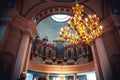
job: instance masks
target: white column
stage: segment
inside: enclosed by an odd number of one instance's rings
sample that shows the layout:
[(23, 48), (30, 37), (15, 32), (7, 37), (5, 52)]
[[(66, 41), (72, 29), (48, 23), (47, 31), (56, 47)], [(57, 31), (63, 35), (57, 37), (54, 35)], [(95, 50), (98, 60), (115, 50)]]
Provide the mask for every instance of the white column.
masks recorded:
[(29, 44), (27, 50), (28, 48), (25, 58), (24, 67), (23, 71), (26, 72), (27, 72), (28, 69), (29, 59), (30, 61), (31, 49), (33, 41), (33, 39), (31, 37), (29, 40)]
[(97, 50), (100, 63), (101, 67), (104, 80), (112, 80), (112, 73), (110, 65), (107, 54), (105, 48), (103, 41), (101, 38), (97, 38), (95, 41)]
[(20, 45), (16, 59), (16, 60), (13, 72), (12, 76), (12, 80), (16, 80), (19, 76), (23, 69), (25, 57), (28, 45), (29, 41), (29, 33), (25, 32), (24, 33), (22, 37)]
[(49, 80), (49, 73), (47, 73), (46, 78), (48, 80)]
[(77, 76), (75, 72), (74, 75), (74, 80), (76, 80)]
[(92, 43), (91, 47), (92, 51), (93, 58), (96, 72), (97, 78), (97, 80), (103, 80), (102, 69), (101, 71), (100, 62), (98, 57), (98, 53), (96, 49), (95, 43)]

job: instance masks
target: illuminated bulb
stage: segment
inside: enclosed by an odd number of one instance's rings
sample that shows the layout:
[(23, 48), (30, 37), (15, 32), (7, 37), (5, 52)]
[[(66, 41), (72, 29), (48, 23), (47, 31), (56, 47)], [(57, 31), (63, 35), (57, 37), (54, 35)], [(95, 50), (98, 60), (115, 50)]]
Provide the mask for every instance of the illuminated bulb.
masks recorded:
[(91, 18), (91, 15), (88, 15), (89, 18)]
[(67, 27), (67, 30), (69, 30), (69, 27)]
[(102, 30), (103, 28), (104, 27), (100, 25), (100, 29)]
[(59, 32), (60, 35), (62, 35), (62, 32)]
[(79, 19), (80, 22), (82, 19), (82, 17), (77, 18)]
[(88, 18), (85, 18), (85, 21), (88, 22)]
[(95, 13), (94, 16), (95, 17), (96, 17)]
[(63, 28), (61, 28), (61, 31), (63, 31)]

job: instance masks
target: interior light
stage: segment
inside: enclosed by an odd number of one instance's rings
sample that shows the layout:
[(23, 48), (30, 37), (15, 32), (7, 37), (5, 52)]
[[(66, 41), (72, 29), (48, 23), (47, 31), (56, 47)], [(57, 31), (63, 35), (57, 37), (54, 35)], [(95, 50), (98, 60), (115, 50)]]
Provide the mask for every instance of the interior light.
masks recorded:
[(51, 18), (55, 21), (60, 22), (64, 22), (69, 20), (70, 16), (65, 14), (54, 14), (56, 15), (52, 15)]

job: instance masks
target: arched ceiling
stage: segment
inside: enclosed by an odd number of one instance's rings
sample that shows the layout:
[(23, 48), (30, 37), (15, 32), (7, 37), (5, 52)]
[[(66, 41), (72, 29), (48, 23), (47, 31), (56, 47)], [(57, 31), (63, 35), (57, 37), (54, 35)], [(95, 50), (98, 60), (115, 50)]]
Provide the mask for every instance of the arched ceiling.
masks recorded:
[[(76, 0), (16, 0), (17, 9), (20, 13), (20, 14), (28, 19), (32, 19), (30, 20), (36, 19), (38, 22), (37, 23), (44, 18), (52, 14), (57, 13), (64, 13), (71, 14), (71, 7), (75, 5), (75, 2)], [(109, 3), (107, 3), (107, 0), (77, 0), (78, 3), (83, 4), (85, 7), (85, 14), (93, 14), (95, 13), (102, 19), (106, 18), (104, 17), (110, 15), (108, 14), (109, 10)]]
[[(65, 14), (72, 15), (72, 11), (71, 10), (72, 6), (74, 6), (76, 0), (16, 0), (17, 9), (21, 15), (25, 17), (30, 20), (33, 20), (36, 24), (38, 31), (39, 35), (40, 33), (40, 38), (45, 38), (43, 37), (48, 36), (50, 44), (51, 42), (52, 44), (52, 42), (55, 38), (59, 37), (59, 33), (60, 27), (62, 27), (66, 25), (66, 23), (59, 23), (52, 21), (50, 17), (48, 17), (54, 14), (59, 13)], [(99, 16), (102, 21), (103, 19), (104, 21), (105, 17), (109, 16), (109, 11), (108, 7), (110, 7), (105, 3), (108, 1), (104, 0), (78, 0), (77, 1), (79, 4), (83, 4), (84, 6), (84, 13), (85, 15), (92, 14), (97, 14), (97, 16)]]

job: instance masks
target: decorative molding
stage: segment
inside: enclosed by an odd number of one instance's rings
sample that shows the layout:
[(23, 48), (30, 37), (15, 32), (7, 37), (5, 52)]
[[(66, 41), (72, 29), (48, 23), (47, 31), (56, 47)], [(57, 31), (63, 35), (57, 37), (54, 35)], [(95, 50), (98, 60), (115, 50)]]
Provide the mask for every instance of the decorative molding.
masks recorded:
[(29, 36), (27, 37), (31, 36), (30, 32), (29, 31), (26, 31), (22, 32), (23, 37), (24, 36)]
[(23, 32), (29, 32), (31, 37), (34, 35), (38, 34), (36, 28), (36, 26), (34, 22), (26, 19), (18, 14), (19, 13), (15, 10), (11, 17), (12, 17), (11, 21), (10, 22), (11, 25), (17, 28)]
[[(33, 22), (34, 20), (37, 25), (42, 19), (44, 19), (46, 17), (50, 16), (50, 15), (59, 13), (64, 14), (73, 15), (72, 12), (71, 7), (63, 6), (53, 6), (55, 7), (50, 7), (39, 12), (37, 13), (39, 14), (36, 14), (33, 20)], [(95, 11), (91, 9), (91, 8), (84, 4), (84, 5), (87, 9), (91, 11), (91, 13), (95, 13)], [(82, 14), (86, 15), (88, 14), (84, 13)]]
[[(37, 25), (42, 19), (43, 19), (48, 16), (52, 15), (53, 14), (60, 13), (72, 15), (71, 8), (73, 4), (74, 4), (76, 3), (72, 3), (74, 2), (69, 0), (69, 4), (68, 1), (60, 1), (50, 0), (48, 1), (47, 1), (43, 3), (38, 5), (39, 4), (37, 4), (28, 10), (28, 11), (25, 15), (25, 17), (32, 20), (36, 22)], [(84, 5), (88, 12), (92, 13), (96, 13), (96, 8), (94, 11), (90, 6), (90, 4), (87, 4), (92, 2), (88, 0), (79, 0), (78, 3), (83, 4), (84, 4)], [(100, 8), (101, 12), (102, 12), (104, 7), (103, 3), (104, 5), (103, 0), (99, 6), (102, 8)], [(98, 16), (102, 19), (104, 18), (104, 13), (100, 13), (101, 15)], [(52, 5), (47, 5), (49, 4), (54, 4)], [(67, 2), (68, 5), (66, 5)], [(45, 5), (44, 7), (42, 6)], [(38, 10), (39, 8), (39, 12)], [(86, 14), (85, 12), (84, 14)]]

